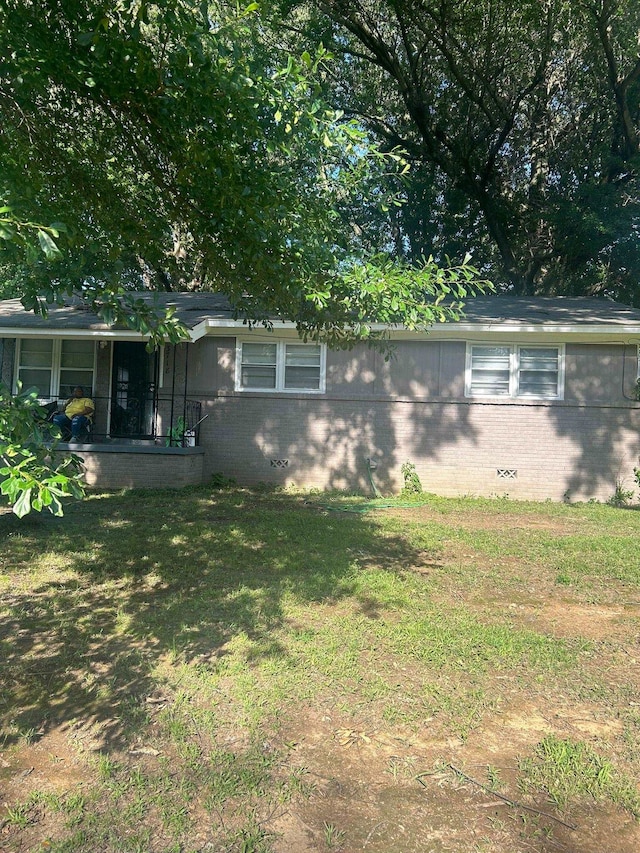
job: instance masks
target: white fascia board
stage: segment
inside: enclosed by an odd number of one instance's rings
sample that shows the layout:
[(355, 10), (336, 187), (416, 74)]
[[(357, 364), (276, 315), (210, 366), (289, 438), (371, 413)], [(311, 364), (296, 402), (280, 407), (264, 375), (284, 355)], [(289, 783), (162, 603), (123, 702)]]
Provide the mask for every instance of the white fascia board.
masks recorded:
[(267, 329), (260, 324), (251, 327), (240, 320), (228, 319), (206, 319), (195, 326), (190, 331), (190, 337), (194, 342), (207, 335), (218, 335), (231, 332), (249, 336), (253, 333), (266, 334), (272, 334), (277, 338), (281, 331), (297, 336), (297, 325), (291, 321), (274, 320), (272, 330)]
[(499, 326), (477, 326), (467, 325), (464, 330), (457, 329), (457, 334), (454, 326), (450, 326), (449, 335), (440, 326), (431, 337), (435, 340), (454, 337), (467, 341), (492, 341), (499, 342), (563, 343), (567, 342), (580, 343), (603, 344), (609, 343), (622, 345), (632, 343), (640, 343), (640, 327), (636, 326), (601, 325), (587, 326), (582, 325), (568, 326), (525, 326), (519, 325)]
[[(535, 325), (531, 324), (501, 323), (478, 324), (460, 322), (462, 323), (437, 323), (423, 331), (412, 331), (402, 327), (385, 324), (372, 324), (371, 329), (376, 332), (388, 332), (390, 339), (436, 339), (441, 338), (465, 340), (469, 339), (506, 338), (513, 339), (514, 335), (526, 337), (534, 336), (545, 339), (570, 337), (591, 340), (597, 337), (622, 340), (640, 335), (640, 325), (594, 324)], [(254, 331), (261, 334), (272, 333), (277, 336), (279, 332), (296, 334), (296, 324), (290, 321), (275, 321), (272, 330), (267, 330), (261, 326), (250, 328), (241, 321), (230, 319), (207, 319), (195, 326), (190, 333), (193, 342), (204, 336), (232, 332), (250, 335)]]
[[(586, 339), (601, 337), (624, 339), (633, 336), (640, 337), (640, 326), (612, 325), (549, 325), (440, 323), (421, 331), (412, 331), (399, 326), (392, 326), (385, 324), (372, 324), (371, 329), (376, 332), (387, 332), (391, 339), (436, 339), (444, 337), (460, 339), (513, 337), (515, 335), (543, 337), (547, 339), (553, 337), (582, 337)], [(139, 341), (144, 343), (149, 337), (132, 330), (5, 327), (0, 329), (0, 338), (55, 337)], [(218, 335), (231, 332), (249, 335), (253, 333), (278, 335), (283, 332), (294, 337), (297, 333), (296, 323), (290, 321), (275, 321), (271, 330), (266, 329), (260, 325), (250, 328), (241, 321), (230, 319), (205, 319), (189, 330), (190, 340), (194, 342), (207, 335)]]
[[(391, 340), (452, 339), (464, 340), (477, 339), (511, 339), (515, 336), (534, 337), (547, 340), (571, 337), (575, 339), (592, 340), (596, 338), (616, 339), (623, 342), (631, 337), (640, 337), (640, 325), (592, 324), (540, 325), (508, 323), (478, 324), (461, 322), (457, 323), (437, 323), (423, 331), (412, 331), (396, 325), (372, 324), (371, 329), (376, 332), (387, 332)], [(5, 327), (0, 329), (0, 338), (60, 337), (69, 338), (115, 340), (146, 342), (148, 337), (132, 330)], [(297, 328), (293, 321), (274, 321), (273, 330), (268, 330), (260, 325), (251, 328), (240, 320), (208, 318), (202, 321), (189, 330), (190, 341), (194, 342), (208, 335), (235, 334), (251, 335), (252, 333), (297, 336)]]
[(578, 342), (612, 342), (627, 343), (631, 340), (640, 342), (640, 326), (606, 325), (549, 325), (445, 323), (435, 325), (424, 331), (410, 331), (397, 327), (391, 328), (380, 325), (371, 326), (374, 331), (389, 331), (390, 340), (479, 340), (512, 341), (519, 339), (533, 341), (560, 341), (572, 340)]
[(148, 340), (148, 336), (129, 330), (114, 330), (102, 329), (98, 330), (86, 329), (44, 328), (5, 328), (0, 328), (0, 338), (66, 338), (122, 340), (144, 342)]
[(445, 323), (432, 326), (433, 331), (446, 330), (449, 334), (455, 330), (485, 334), (547, 334), (570, 335), (583, 334), (587, 335), (640, 334), (640, 325), (602, 324), (534, 324), (498, 323), (481, 324), (463, 323)]
[(208, 320), (204, 320), (189, 330), (189, 334), (191, 342), (195, 342), (206, 335), (207, 333), (209, 321)]

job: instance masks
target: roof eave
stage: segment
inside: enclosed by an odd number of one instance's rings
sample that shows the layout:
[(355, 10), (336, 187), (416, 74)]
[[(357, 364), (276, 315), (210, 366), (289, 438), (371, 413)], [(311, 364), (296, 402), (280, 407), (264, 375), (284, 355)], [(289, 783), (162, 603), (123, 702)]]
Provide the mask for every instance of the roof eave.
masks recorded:
[(55, 328), (51, 327), (44, 329), (40, 327), (1, 327), (0, 332), (0, 338), (48, 337), (81, 338), (91, 338), (117, 340), (131, 340), (143, 342), (149, 339), (148, 337), (132, 330), (102, 329)]
[[(591, 340), (598, 338), (615, 338), (621, 340), (631, 337), (640, 337), (640, 324), (607, 324), (593, 323), (571, 324), (539, 324), (508, 322), (474, 323), (468, 322), (434, 324), (426, 330), (412, 331), (399, 325), (385, 324), (371, 324), (373, 332), (388, 332), (391, 339), (455, 338), (462, 339), (466, 337), (543, 336), (547, 338), (567, 338)], [(134, 341), (145, 342), (149, 337), (133, 330), (107, 328), (25, 327), (0, 327), (0, 338), (55, 337)], [(192, 343), (206, 336), (241, 331), (250, 336), (252, 329), (240, 320), (229, 318), (206, 318), (189, 330), (189, 337)], [(274, 321), (273, 333), (280, 331), (295, 332), (297, 327), (293, 321)], [(260, 326), (260, 331), (263, 335), (266, 330)]]
[[(437, 323), (425, 330), (413, 331), (399, 325), (387, 324), (372, 324), (371, 329), (375, 332), (388, 332), (391, 337), (415, 338), (462, 337), (469, 335), (477, 336), (534, 335), (593, 338), (598, 337), (615, 337), (640, 336), (640, 324), (601, 324), (597, 323), (569, 324), (541, 324), (500, 322), (482, 323), (459, 322), (457, 323)], [(241, 329), (248, 334), (253, 330), (241, 321), (232, 319), (207, 319), (198, 324), (190, 331), (191, 339), (195, 341), (206, 335), (214, 335), (223, 331)], [(293, 321), (274, 321), (274, 335), (278, 330), (295, 331), (297, 327)], [(263, 335), (266, 330), (260, 326), (260, 331)]]

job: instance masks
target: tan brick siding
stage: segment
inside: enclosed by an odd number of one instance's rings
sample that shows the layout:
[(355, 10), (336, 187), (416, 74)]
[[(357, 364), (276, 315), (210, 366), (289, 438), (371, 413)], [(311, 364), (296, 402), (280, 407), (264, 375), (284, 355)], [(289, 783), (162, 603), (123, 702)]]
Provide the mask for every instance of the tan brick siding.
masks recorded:
[[(402, 487), (401, 466), (406, 460), (415, 464), (425, 490), (445, 495), (508, 495), (514, 498), (604, 500), (612, 496), (617, 480), (630, 489), (640, 450), (640, 404), (633, 400), (637, 363), (635, 346), (567, 344), (565, 402), (541, 404), (525, 400), (497, 402), (464, 399), (464, 341), (401, 343), (396, 361), (385, 362), (381, 355), (364, 348), (327, 355), (327, 395), (287, 395), (235, 393), (233, 381), (235, 338), (206, 338), (189, 349), (187, 344), (166, 348), (161, 395), (182, 394), (188, 376), (188, 397), (202, 401), (205, 420), (200, 427), (201, 454), (79, 452), (85, 459), (87, 483), (105, 488), (181, 486), (206, 480), (218, 472), (244, 483), (264, 482), (330, 488), (370, 490), (365, 459), (372, 458), (378, 464), (373, 478), (386, 494)], [(97, 390), (108, 395), (111, 346), (99, 350)], [(13, 342), (4, 341), (2, 372), (9, 374)], [(160, 411), (161, 432), (169, 424), (166, 404)], [(514, 479), (498, 478), (498, 469), (517, 472)]]
[[(640, 409), (632, 408), (474, 403), (363, 402), (312, 398), (296, 399), (234, 395), (211, 400), (203, 409), (210, 414), (201, 429), (201, 444), (206, 447), (205, 478), (218, 471), (246, 483), (265, 482), (325, 488), (369, 488), (365, 458), (377, 460), (375, 478), (381, 489), (391, 493), (401, 486), (400, 466), (406, 461), (414, 462), (426, 490), (445, 495), (508, 495), (514, 498), (605, 500), (613, 494), (617, 479), (630, 487), (640, 451)], [(515, 479), (499, 479), (497, 469), (516, 471)], [(273, 467), (272, 460), (278, 465), (288, 461), (287, 467)]]
[(179, 488), (189, 485), (201, 483), (203, 479), (203, 467), (204, 453), (198, 452), (185, 454), (129, 452), (105, 452), (98, 449), (85, 450), (80, 446), (73, 451), (83, 459), (84, 480), (88, 486), (104, 489), (135, 488)]

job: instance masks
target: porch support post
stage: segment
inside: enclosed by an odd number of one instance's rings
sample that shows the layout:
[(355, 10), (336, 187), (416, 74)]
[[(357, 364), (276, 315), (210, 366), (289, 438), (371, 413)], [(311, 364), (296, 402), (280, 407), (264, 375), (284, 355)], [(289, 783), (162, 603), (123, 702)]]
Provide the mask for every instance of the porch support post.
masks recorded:
[(188, 375), (189, 353), (189, 344), (185, 342), (185, 360), (184, 383), (183, 406), (183, 420), (186, 430), (187, 420), (187, 393)]
[(170, 417), (170, 425), (167, 434), (169, 437), (174, 426), (173, 422), (174, 414), (175, 387), (176, 379), (176, 354), (177, 344), (173, 344), (173, 359), (172, 382), (171, 398)]

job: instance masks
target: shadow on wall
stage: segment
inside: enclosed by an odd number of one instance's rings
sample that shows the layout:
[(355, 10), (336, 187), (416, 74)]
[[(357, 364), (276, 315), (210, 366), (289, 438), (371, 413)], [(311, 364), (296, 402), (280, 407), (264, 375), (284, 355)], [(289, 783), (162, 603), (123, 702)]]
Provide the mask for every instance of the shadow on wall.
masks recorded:
[[(208, 398), (209, 419), (203, 424), (202, 440), (209, 448), (208, 472), (220, 472), (244, 482), (293, 483), (300, 486), (371, 491), (366, 459), (375, 462), (375, 482), (384, 493), (395, 492), (402, 486), (401, 466), (406, 461), (414, 463), (426, 489), (446, 493), (494, 494), (502, 484), (497, 478), (501, 469), (519, 469), (523, 475), (518, 483), (521, 496), (560, 499), (567, 492), (576, 499), (611, 497), (617, 480), (632, 477), (638, 451), (639, 406), (621, 392), (632, 348), (621, 358), (622, 347), (576, 346), (567, 361), (566, 398), (562, 403), (472, 401), (464, 398), (464, 342), (403, 343), (390, 363), (368, 350), (339, 354), (340, 359), (331, 366), (328, 395), (233, 394), (231, 378), (224, 379), (233, 362), (228, 344), (217, 343), (221, 394)], [(190, 389), (190, 394), (207, 400), (201, 389)]]
[(596, 409), (551, 409), (551, 417), (558, 435), (571, 439), (577, 451), (567, 481), (567, 499), (583, 499), (598, 495), (605, 500), (613, 496), (618, 484), (626, 489), (633, 489), (635, 483), (633, 471), (639, 465), (640, 443), (640, 412), (639, 408), (627, 409), (614, 408)]
[(355, 489), (367, 492), (371, 490), (368, 474), (367, 459), (380, 466), (376, 472), (378, 485), (385, 490), (391, 487), (391, 480), (388, 470), (381, 463), (389, 448), (381, 448), (380, 434), (389, 431), (388, 418), (384, 412), (379, 416), (374, 405), (355, 407), (348, 401), (336, 401), (332, 406), (322, 399), (289, 401), (297, 411), (295, 422), (297, 426), (288, 437), (283, 434), (282, 419), (269, 417), (258, 423), (253, 442), (257, 452), (270, 467), (272, 475), (283, 477), (298, 484), (315, 483), (330, 489)]
[[(442, 405), (432, 400), (441, 390), (442, 381), (431, 363), (429, 382), (425, 381), (425, 366), (416, 359), (386, 362), (379, 353), (366, 352), (367, 359), (361, 354), (342, 354), (341, 369), (330, 378), (328, 395), (222, 394), (209, 409), (210, 416), (203, 425), (201, 440), (212, 448), (212, 469), (246, 482), (294, 483), (301, 486), (371, 491), (367, 460), (371, 459), (376, 466), (375, 481), (383, 492), (397, 491), (402, 485), (401, 465), (407, 461), (425, 464), (437, 459), (443, 448), (455, 448), (460, 441), (467, 447), (477, 439), (469, 405)], [(422, 394), (411, 403), (408, 394)], [(198, 389), (190, 389), (190, 394), (198, 396)], [(390, 395), (395, 387), (395, 404)]]
[(613, 344), (600, 346), (574, 345), (568, 349), (565, 399), (572, 407), (550, 407), (549, 416), (558, 437), (570, 440), (576, 450), (571, 471), (567, 477), (567, 497), (580, 499), (599, 494), (607, 498), (613, 496), (618, 483), (628, 489), (634, 486), (633, 469), (639, 464), (640, 444), (640, 403), (636, 399), (636, 382), (638, 366), (637, 348), (635, 344), (622, 346)]
[[(375, 468), (373, 476), (378, 488), (387, 493), (398, 491), (402, 486), (401, 465), (410, 460), (424, 470), (430, 461), (436, 460), (443, 447), (452, 447), (462, 440), (465, 444), (474, 441), (475, 431), (470, 421), (469, 407), (397, 402), (393, 406), (386, 402), (366, 403), (343, 400), (328, 403), (325, 412), (309, 405), (300, 420), (303, 437), (288, 441), (284, 449), (294, 461), (290, 476), (295, 481), (297, 471), (303, 484), (305, 475), (313, 481), (335, 489), (356, 488), (366, 492), (371, 490), (366, 461), (371, 458)], [(256, 435), (256, 446), (265, 448), (274, 435), (282, 448), (277, 424), (266, 422)]]

